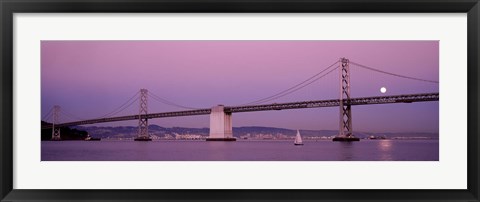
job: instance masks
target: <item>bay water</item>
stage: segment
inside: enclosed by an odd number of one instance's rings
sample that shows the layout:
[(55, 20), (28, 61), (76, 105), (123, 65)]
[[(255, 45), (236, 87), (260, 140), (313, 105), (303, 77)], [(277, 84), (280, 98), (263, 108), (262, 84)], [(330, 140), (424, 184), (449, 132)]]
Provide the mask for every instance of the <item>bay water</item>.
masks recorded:
[(126, 141), (41, 141), (41, 161), (48, 161), (439, 161), (439, 140), (400, 140), (386, 139), (384, 140), (362, 140), (358, 142), (334, 142), (330, 140), (305, 141), (303, 146), (295, 146), (292, 141), (268, 140), (240, 140), (233, 142), (222, 142), (175, 140), (160, 140), (148, 142)]

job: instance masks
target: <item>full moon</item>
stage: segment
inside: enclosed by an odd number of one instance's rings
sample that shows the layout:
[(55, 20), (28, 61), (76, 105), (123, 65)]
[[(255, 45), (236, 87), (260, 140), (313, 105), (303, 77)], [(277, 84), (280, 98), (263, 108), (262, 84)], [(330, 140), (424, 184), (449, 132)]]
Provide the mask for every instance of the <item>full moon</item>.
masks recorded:
[(387, 89), (385, 87), (381, 87), (380, 90), (381, 93), (386, 93)]

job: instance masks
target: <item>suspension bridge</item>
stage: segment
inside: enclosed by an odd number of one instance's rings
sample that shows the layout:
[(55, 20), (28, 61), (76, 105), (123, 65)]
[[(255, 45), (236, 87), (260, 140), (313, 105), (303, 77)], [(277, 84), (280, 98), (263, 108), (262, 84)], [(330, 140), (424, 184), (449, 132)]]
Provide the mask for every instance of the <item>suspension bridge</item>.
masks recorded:
[[(358, 141), (359, 139), (353, 135), (352, 120), (352, 106), (361, 105), (393, 104), (404, 103), (439, 101), (439, 92), (412, 94), (393, 95), (385, 96), (361, 97), (352, 98), (350, 95), (350, 64), (367, 70), (401, 78), (423, 82), (438, 84), (438, 81), (430, 80), (408, 76), (385, 71), (379, 69), (356, 63), (345, 58), (341, 59), (304, 81), (292, 87), (271, 96), (241, 105), (235, 106), (228, 106), (220, 105), (207, 108), (196, 108), (184, 106), (171, 102), (156, 95), (150, 92), (146, 89), (142, 89), (121, 106), (112, 112), (97, 118), (66, 122), (59, 122), (60, 113), (69, 116), (74, 116), (63, 111), (60, 106), (54, 106), (41, 120), (53, 119), (51, 123), (42, 125), (42, 129), (52, 129), (52, 140), (61, 140), (60, 128), (72, 126), (102, 123), (134, 120), (138, 120), (138, 134), (135, 140), (140, 141), (151, 141), (148, 131), (148, 120), (150, 119), (185, 116), (210, 115), (210, 132), (207, 140), (214, 141), (235, 141), (232, 131), (232, 113), (277, 110), (284, 110), (308, 108), (339, 107), (339, 134), (332, 140), (337, 141)], [(326, 76), (335, 70), (339, 70), (340, 94), (339, 99), (317, 100), (313, 100), (293, 102), (263, 104), (287, 95), (299, 90)], [(162, 103), (186, 109), (188, 110), (154, 113), (148, 113), (148, 99), (151, 98)], [(120, 116), (115, 115), (132, 105), (135, 101), (139, 101), (139, 114)]]

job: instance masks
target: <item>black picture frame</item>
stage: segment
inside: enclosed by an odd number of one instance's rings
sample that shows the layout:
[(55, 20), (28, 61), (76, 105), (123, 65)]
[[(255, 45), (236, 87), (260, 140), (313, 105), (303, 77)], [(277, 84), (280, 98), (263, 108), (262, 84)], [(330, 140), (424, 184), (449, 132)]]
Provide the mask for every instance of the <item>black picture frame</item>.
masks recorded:
[[(95, 0), (0, 0), (1, 20), (1, 52), (0, 56), (1, 66), (1, 105), (0, 110), (1, 120), (0, 127), (1, 131), (0, 138), (0, 201), (158, 201), (321, 201), (453, 201), (479, 201), (479, 165), (478, 110), (479, 48), (479, 18), (480, 6), (478, 0), (382, 0), (273, 0), (195, 0)], [(339, 13), (347, 12), (362, 13), (412, 13), (416, 12), (435, 13), (467, 13), (468, 33), (468, 163), (468, 188), (464, 190), (366, 190), (359, 189), (351, 190), (23, 190), (13, 189), (13, 108), (14, 102), (13, 95), (13, 14), (18, 13), (113, 13), (115, 12), (129, 13), (156, 12), (179, 13), (202, 13), (206, 12), (219, 13), (253, 13), (257, 12), (274, 13), (314, 13), (318, 12)]]

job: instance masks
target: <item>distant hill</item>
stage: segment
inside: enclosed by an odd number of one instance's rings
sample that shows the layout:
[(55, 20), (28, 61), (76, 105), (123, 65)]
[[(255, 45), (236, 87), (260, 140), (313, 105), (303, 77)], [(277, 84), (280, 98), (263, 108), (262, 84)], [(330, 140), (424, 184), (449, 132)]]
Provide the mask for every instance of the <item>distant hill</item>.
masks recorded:
[[(131, 138), (136, 136), (138, 132), (138, 128), (133, 126), (103, 127), (93, 126), (74, 126), (71, 128), (79, 130), (86, 131), (93, 137), (104, 138)], [(280, 134), (293, 137), (296, 133), (296, 130), (281, 128), (254, 126), (248, 126), (244, 127), (233, 127), (233, 135), (238, 138), (250, 134), (250, 136), (254, 136), (258, 134), (268, 134), (275, 135)], [(191, 128), (177, 127), (167, 128), (156, 125), (149, 125), (149, 134), (160, 137), (165, 137), (165, 135), (184, 134), (191, 134), (208, 136), (209, 132), (209, 128)], [(438, 139), (438, 133), (382, 133), (360, 132), (354, 132), (355, 136), (362, 138), (366, 138), (370, 136), (379, 136), (389, 138), (410, 138), (414, 137), (431, 138)], [(338, 130), (300, 130), (302, 137), (323, 137), (321, 136), (330, 137), (338, 134)]]

